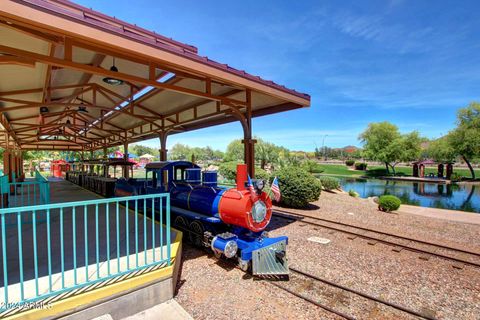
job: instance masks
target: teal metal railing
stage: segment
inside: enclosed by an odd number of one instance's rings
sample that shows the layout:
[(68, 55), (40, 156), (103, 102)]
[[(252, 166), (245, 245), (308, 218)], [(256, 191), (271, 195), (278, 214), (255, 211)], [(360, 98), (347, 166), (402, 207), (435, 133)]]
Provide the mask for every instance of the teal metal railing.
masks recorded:
[[(170, 204), (169, 194), (152, 194), (146, 195), (53, 204), (0, 209), (1, 242), (0, 295), (3, 299), (0, 311), (4, 311), (13, 304), (17, 305), (35, 301), (116, 278), (126, 274), (157, 266), (171, 264)], [(16, 224), (7, 226), (7, 221)]]
[(0, 202), (2, 208), (7, 207), (27, 206), (50, 203), (50, 184), (48, 180), (40, 174), (37, 170), (35, 174), (35, 179), (23, 181), (17, 181), (15, 174), (12, 174), (12, 182), (9, 182), (8, 176), (4, 175), (0, 177), (0, 190), (1, 198)]
[(39, 184), (40, 194), (40, 200), (42, 204), (46, 204), (50, 203), (50, 184), (47, 178), (42, 175), (37, 169), (35, 172), (35, 181)]

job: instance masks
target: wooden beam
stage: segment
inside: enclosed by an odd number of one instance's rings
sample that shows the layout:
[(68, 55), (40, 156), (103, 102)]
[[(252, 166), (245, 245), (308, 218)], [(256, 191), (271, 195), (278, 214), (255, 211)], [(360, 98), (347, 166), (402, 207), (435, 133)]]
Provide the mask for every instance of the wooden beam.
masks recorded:
[(51, 65), (68, 68), (74, 70), (120, 79), (121, 80), (164, 89), (182, 94), (190, 95), (212, 100), (237, 105), (245, 105), (246, 102), (238, 100), (221, 97), (200, 91), (159, 82), (128, 74), (121, 72), (115, 72), (110, 70), (106, 70), (101, 68), (82, 64), (53, 57), (7, 46), (3, 45), (0, 45), (0, 52), (11, 54), (35, 60), (39, 62)]
[(0, 56), (0, 65), (15, 65), (33, 68), (35, 67), (35, 61), (31, 59), (21, 57), (11, 56)]
[[(32, 93), (36, 93), (41, 92), (45, 89), (41, 88), (34, 88), (32, 89), (26, 89), (16, 90), (10, 91), (0, 92), (0, 96), (5, 96), (18, 95)], [(80, 85), (76, 84), (70, 85), (57, 86), (53, 87), (48, 87), (51, 91), (68, 89), (80, 87), (92, 86), (92, 84), (88, 83), (90, 84)]]

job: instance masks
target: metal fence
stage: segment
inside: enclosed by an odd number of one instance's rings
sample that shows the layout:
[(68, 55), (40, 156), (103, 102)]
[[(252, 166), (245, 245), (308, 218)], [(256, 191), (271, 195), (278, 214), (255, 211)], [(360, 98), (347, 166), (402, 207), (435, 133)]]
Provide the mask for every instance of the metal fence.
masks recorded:
[(48, 180), (40, 174), (40, 172), (36, 171), (34, 180), (20, 181), (16, 181), (15, 174), (12, 174), (12, 182), (9, 182), (9, 178), (8, 175), (0, 176), (0, 196), (1, 194), (0, 204), (2, 208), (7, 207), (27, 206), (50, 203), (50, 185)]
[[(170, 206), (169, 194), (145, 195), (117, 198), (0, 209), (2, 265), (0, 273), (0, 296), (4, 296), (0, 311), (5, 311), (9, 305), (33, 302), (48, 297), (87, 286), (160, 264), (171, 265)], [(12, 221), (16, 221), (14, 227), (10, 225)], [(6, 227), (9, 220), (10, 226)]]

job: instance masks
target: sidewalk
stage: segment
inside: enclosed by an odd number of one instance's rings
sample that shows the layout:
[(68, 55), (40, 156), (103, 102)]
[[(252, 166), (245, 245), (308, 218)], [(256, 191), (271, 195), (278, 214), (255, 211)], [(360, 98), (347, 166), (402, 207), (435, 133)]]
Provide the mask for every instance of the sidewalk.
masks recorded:
[(397, 212), (402, 213), (414, 214), (423, 216), (430, 217), (458, 222), (474, 224), (480, 224), (480, 213), (476, 213), (454, 210), (441, 209), (408, 205), (404, 205), (402, 204), (400, 208)]
[(181, 305), (177, 303), (174, 299), (172, 299), (136, 314), (123, 319), (122, 320), (177, 320), (193, 320), (193, 318), (185, 311)]

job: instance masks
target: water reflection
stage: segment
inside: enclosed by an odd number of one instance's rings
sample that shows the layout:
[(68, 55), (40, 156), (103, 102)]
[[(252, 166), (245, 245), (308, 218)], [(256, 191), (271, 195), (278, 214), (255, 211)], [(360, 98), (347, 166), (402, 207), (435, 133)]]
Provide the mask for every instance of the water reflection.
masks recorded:
[(343, 189), (347, 191), (351, 190), (355, 190), (360, 196), (364, 198), (389, 194), (399, 197), (403, 203), (428, 207), (441, 208), (474, 212), (480, 213), (480, 188), (474, 185), (468, 184), (442, 184), (418, 182), (355, 178), (339, 177)]

